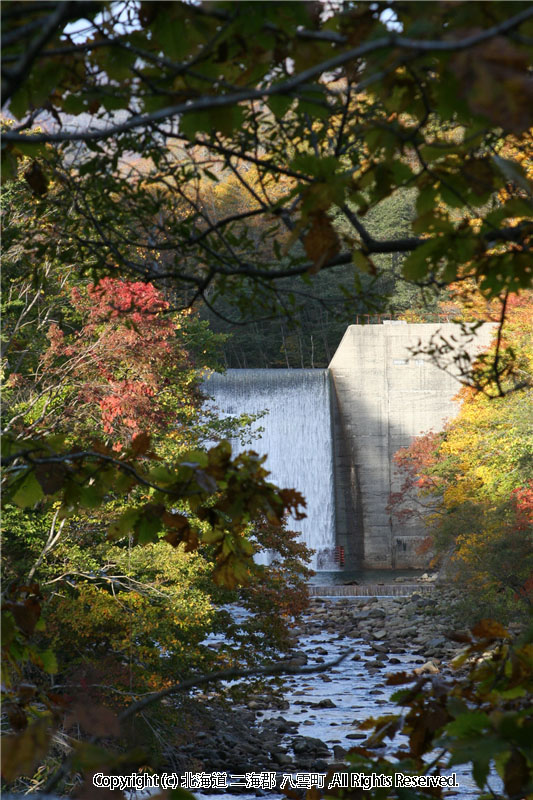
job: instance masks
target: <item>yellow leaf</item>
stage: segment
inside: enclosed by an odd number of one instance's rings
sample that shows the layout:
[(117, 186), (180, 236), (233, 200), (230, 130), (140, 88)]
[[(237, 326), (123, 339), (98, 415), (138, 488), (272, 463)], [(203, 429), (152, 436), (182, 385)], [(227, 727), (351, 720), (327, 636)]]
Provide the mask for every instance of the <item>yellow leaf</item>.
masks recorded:
[(10, 783), (20, 776), (32, 776), (35, 769), (39, 763), (47, 754), (51, 737), (51, 732), (49, 726), (49, 720), (41, 719), (28, 727), (21, 733), (14, 735), (9, 735), (2, 738), (2, 751), (1, 755), (2, 775), (6, 782)]

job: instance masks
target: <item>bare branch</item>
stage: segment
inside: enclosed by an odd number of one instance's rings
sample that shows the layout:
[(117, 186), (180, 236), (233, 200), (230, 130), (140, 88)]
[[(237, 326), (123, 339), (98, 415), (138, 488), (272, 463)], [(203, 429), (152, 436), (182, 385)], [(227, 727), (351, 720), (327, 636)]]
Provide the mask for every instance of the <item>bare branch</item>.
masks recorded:
[(287, 662), (279, 662), (273, 665), (262, 667), (255, 667), (242, 669), (236, 668), (231, 668), (193, 677), (159, 691), (146, 696), (129, 706), (119, 716), (119, 721), (122, 722), (140, 712), (149, 705), (159, 701), (165, 697), (211, 683), (255, 676), (313, 674), (326, 671), (342, 663), (354, 651), (350, 649), (341, 654), (336, 660), (322, 664), (306, 666), (297, 666)]
[(66, 517), (62, 520), (57, 531), (56, 527), (57, 520), (60, 510), (59, 506), (54, 515), (47, 540), (40, 554), (30, 570), (27, 580), (27, 584), (31, 583), (33, 577), (36, 571), (43, 561), (46, 556), (59, 540), (64, 526), (66, 522)]

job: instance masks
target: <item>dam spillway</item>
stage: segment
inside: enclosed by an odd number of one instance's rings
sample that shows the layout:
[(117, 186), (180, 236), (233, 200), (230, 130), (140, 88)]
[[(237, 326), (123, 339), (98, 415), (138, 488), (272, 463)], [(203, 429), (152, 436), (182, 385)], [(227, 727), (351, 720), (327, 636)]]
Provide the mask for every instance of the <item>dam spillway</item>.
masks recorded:
[(213, 399), (221, 416), (237, 416), (244, 413), (249, 414), (267, 413), (253, 425), (253, 429), (263, 429), (259, 438), (243, 446), (237, 439), (232, 441), (233, 451), (254, 450), (262, 455), (267, 455), (266, 467), (270, 472), (269, 480), (281, 487), (298, 489), (307, 500), (306, 518), (300, 521), (288, 519), (288, 527), (299, 532), (304, 542), (315, 550), (313, 570), (336, 570), (334, 558), (336, 527), (334, 502), (334, 468), (333, 464), (330, 378), (327, 370), (311, 369), (231, 369), (222, 375), (214, 373), (205, 379), (203, 388)]

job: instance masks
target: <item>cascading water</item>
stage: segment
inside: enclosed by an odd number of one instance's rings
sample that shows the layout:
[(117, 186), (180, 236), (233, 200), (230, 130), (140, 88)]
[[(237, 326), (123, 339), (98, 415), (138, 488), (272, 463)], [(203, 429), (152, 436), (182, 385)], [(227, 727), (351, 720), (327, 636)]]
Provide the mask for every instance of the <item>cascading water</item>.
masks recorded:
[(328, 370), (301, 369), (231, 369), (223, 375), (212, 374), (205, 380), (204, 391), (213, 397), (220, 415), (256, 414), (267, 409), (267, 413), (252, 428), (264, 428), (260, 438), (243, 447), (237, 440), (232, 441), (234, 453), (249, 449), (268, 455), (266, 463), (272, 481), (281, 487), (294, 488), (301, 492), (307, 501), (307, 518), (301, 521), (289, 520), (289, 527), (300, 532), (305, 543), (315, 551), (313, 569), (318, 570), (335, 570), (335, 532), (334, 485), (330, 405), (330, 386)]

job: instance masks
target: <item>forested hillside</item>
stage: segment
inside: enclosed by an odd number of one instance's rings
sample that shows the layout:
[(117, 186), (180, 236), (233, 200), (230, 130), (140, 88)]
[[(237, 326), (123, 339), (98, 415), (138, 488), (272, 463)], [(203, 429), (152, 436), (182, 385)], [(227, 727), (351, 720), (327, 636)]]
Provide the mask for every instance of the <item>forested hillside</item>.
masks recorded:
[[(424, 291), (402, 277), (403, 253), (375, 256), (376, 274), (358, 276), (361, 285), (354, 285), (353, 268), (349, 265), (338, 268), (335, 282), (322, 272), (304, 282), (299, 278), (285, 279), (279, 283), (279, 295), (282, 299), (282, 307), (275, 312), (241, 326), (231, 323), (232, 311), (231, 304), (220, 304), (216, 314), (203, 311), (213, 330), (230, 335), (223, 348), (224, 363), (227, 368), (327, 368), (348, 324), (376, 322), (383, 317), (398, 320), (406, 311), (416, 309), (418, 321), (437, 321), (438, 301), (445, 291), (434, 288)], [(416, 212), (415, 206), (416, 192), (404, 188), (367, 213), (366, 222), (369, 232), (376, 238), (394, 240), (411, 235)], [(348, 230), (349, 222), (340, 212), (333, 222), (340, 232)]]

